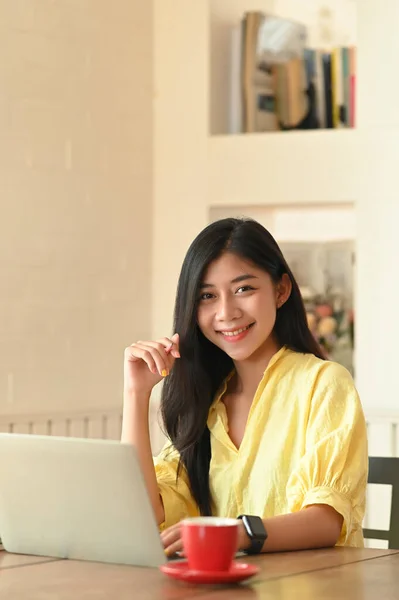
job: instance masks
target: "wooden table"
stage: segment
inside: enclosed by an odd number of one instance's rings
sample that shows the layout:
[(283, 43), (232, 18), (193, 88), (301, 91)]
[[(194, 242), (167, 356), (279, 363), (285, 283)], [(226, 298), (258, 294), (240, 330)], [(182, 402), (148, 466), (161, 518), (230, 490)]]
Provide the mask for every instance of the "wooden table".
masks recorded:
[(25, 555), (16, 554), (12, 554), (4, 551), (0, 543), (0, 572), (4, 569), (10, 569), (18, 567), (57, 561), (58, 559), (54, 558)]
[[(0, 552), (0, 599), (15, 600), (72, 600), (99, 600), (180, 600), (193, 597), (202, 600), (251, 600), (399, 600), (399, 551), (339, 548), (334, 549), (265, 555), (249, 558), (248, 561), (260, 566), (260, 573), (245, 584), (234, 586), (197, 586), (171, 581), (156, 569), (131, 567), (78, 561), (50, 559), (35, 557), (21, 557)], [(8, 566), (3, 567), (4, 560)]]

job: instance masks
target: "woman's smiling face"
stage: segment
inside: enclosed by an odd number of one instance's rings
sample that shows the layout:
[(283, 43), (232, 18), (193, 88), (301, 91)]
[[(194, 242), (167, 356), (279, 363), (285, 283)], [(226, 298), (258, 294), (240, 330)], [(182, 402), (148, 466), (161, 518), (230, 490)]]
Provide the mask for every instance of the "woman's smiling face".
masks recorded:
[(276, 310), (287, 298), (287, 284), (275, 284), (268, 273), (249, 262), (226, 250), (220, 257), (210, 264), (204, 275), (200, 291), (197, 319), (199, 327), (206, 338), (221, 349), (235, 361), (246, 360), (275, 343), (272, 334), (276, 318)]

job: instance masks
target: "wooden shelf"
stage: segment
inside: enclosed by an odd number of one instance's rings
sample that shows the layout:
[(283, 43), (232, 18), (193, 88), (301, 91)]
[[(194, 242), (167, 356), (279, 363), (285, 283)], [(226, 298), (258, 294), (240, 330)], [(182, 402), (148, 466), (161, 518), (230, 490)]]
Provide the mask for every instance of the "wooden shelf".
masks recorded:
[(357, 135), (355, 129), (343, 129), (339, 130), (320, 130), (214, 136), (209, 136), (209, 204), (214, 205), (234, 206), (243, 204), (260, 205), (326, 203), (341, 203), (352, 202), (357, 198), (355, 167)]

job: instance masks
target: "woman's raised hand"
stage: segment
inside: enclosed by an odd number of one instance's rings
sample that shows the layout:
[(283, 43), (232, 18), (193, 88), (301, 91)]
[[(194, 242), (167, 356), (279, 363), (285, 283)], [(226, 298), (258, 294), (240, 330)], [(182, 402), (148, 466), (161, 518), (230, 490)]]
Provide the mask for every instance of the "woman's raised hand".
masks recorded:
[(176, 333), (170, 338), (165, 337), (155, 341), (138, 341), (125, 349), (124, 358), (124, 386), (125, 392), (130, 392), (140, 394), (150, 394), (154, 386), (170, 373), (176, 359), (180, 358), (179, 347), (179, 335)]

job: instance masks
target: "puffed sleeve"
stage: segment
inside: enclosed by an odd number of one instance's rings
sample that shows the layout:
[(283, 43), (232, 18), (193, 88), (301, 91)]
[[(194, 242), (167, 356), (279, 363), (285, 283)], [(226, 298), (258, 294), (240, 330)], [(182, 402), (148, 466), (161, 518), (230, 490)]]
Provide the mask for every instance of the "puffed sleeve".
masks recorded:
[(165, 521), (159, 526), (161, 531), (187, 517), (195, 516), (199, 516), (198, 508), (192, 496), (190, 489), (186, 470), (182, 467), (179, 474), (179, 478), (176, 480), (177, 471), (179, 460), (179, 454), (168, 441), (158, 456), (154, 458), (154, 465), (159, 491), (162, 498), (165, 515)]
[(287, 487), (287, 496), (290, 511), (294, 512), (315, 504), (325, 504), (334, 508), (343, 518), (343, 526), (337, 545), (344, 545), (350, 536), (352, 540), (360, 534), (365, 510), (365, 499), (368, 471), (368, 453), (366, 424), (360, 401), (351, 376), (345, 368), (336, 363), (326, 362), (316, 378), (310, 400), (309, 415), (305, 436), (305, 451), (299, 463), (289, 479)]

